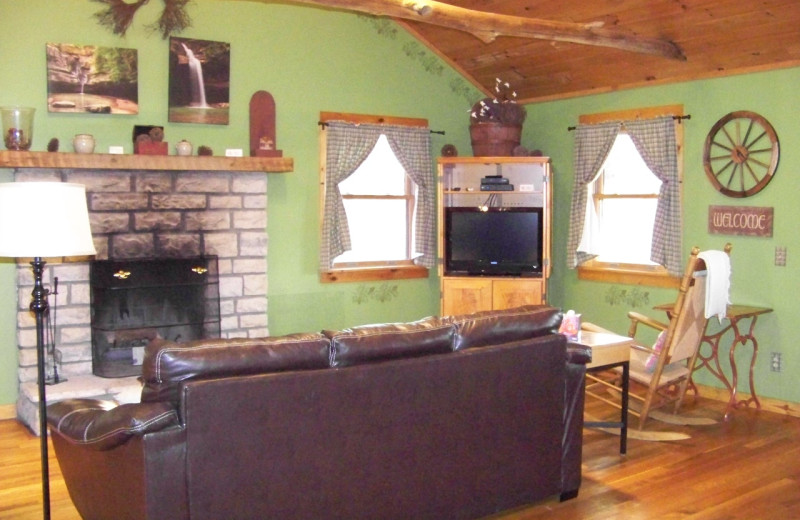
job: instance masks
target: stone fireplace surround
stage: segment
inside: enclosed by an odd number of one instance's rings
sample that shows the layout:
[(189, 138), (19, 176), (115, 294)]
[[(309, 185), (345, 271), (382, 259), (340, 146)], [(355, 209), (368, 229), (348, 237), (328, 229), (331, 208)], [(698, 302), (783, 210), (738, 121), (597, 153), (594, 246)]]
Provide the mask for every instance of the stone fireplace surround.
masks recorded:
[[(54, 181), (79, 183), (86, 186), (91, 226), (98, 259), (120, 259), (217, 255), (219, 260), (221, 337), (256, 337), (268, 335), (267, 318), (267, 235), (266, 230), (267, 174), (259, 172), (136, 170), (32, 169), (15, 170), (15, 181)], [(110, 397), (122, 402), (138, 401), (141, 386), (136, 378), (102, 378), (92, 375), (90, 321), (89, 258), (47, 258), (44, 276), (45, 286), (52, 287), (53, 278), (58, 277), (55, 341), (64, 361), (58, 373), (66, 382), (47, 386), (47, 401), (76, 397)], [(22, 259), (17, 266), (17, 337), (19, 349), (19, 395), (17, 403), (17, 417), (38, 435), (38, 394), (36, 386), (36, 337), (34, 316), (28, 310), (33, 281), (29, 263)]]

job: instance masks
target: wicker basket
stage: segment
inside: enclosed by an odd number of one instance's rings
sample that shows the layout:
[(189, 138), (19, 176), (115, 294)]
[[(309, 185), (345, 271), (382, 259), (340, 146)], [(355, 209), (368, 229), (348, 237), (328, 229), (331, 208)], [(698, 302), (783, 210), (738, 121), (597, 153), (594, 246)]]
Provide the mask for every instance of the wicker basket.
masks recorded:
[(501, 157), (506, 156), (512, 156), (515, 148), (520, 145), (522, 125), (509, 125), (501, 123), (489, 122), (471, 123), (470, 130), (472, 147), (474, 156), (497, 156)]

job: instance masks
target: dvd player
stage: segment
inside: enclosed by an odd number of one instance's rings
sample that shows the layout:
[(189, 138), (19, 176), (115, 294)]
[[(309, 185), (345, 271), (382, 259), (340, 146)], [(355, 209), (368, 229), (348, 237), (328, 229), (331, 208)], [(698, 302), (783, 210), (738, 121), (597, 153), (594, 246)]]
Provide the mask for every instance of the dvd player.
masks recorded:
[(486, 176), (481, 179), (481, 184), (509, 184), (509, 179), (505, 178), (501, 176)]
[(510, 184), (481, 184), (480, 191), (514, 191), (514, 185)]

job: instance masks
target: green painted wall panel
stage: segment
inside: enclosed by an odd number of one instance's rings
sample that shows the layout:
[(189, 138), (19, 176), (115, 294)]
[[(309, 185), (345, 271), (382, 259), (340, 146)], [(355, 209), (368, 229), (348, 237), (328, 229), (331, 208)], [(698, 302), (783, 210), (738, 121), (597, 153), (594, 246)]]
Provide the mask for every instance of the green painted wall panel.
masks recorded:
[[(343, 327), (371, 322), (410, 320), (438, 312), (438, 283), (434, 274), (428, 280), (320, 285), (317, 274), (318, 226), (318, 112), (339, 111), (428, 118), (432, 129), (445, 131), (447, 136), (433, 135), (434, 156), (445, 143), (454, 143), (463, 155), (469, 155), (468, 109), (479, 95), (465, 80), (391, 22), (330, 10), (280, 4), (199, 0), (188, 4), (194, 25), (179, 36), (231, 42), (231, 123), (227, 126), (167, 123), (167, 43), (144, 27), (158, 19), (162, 3), (151, 2), (141, 8), (126, 36), (121, 38), (98, 26), (92, 15), (103, 6), (83, 0), (0, 0), (0, 103), (36, 106), (34, 149), (43, 150), (51, 137), (58, 137), (67, 149), (75, 133), (94, 133), (101, 151), (113, 144), (124, 144), (129, 154), (131, 127), (136, 124), (165, 124), (168, 142), (184, 139), (214, 147), (215, 152), (248, 146), (248, 100), (255, 90), (269, 90), (277, 101), (277, 145), (296, 162), (294, 173), (269, 175), (269, 319), (272, 334)], [(793, 295), (800, 279), (794, 254), (800, 250), (800, 239), (794, 230), (800, 208), (794, 203), (800, 159), (792, 143), (800, 137), (796, 87), (800, 80), (800, 67), (783, 70), (610, 93), (528, 106), (523, 145), (543, 150), (553, 161), (555, 202), (554, 267), (549, 292), (551, 303), (583, 312), (585, 318), (624, 332), (628, 326), (624, 315), (630, 307), (642, 311), (673, 298), (674, 291), (578, 281), (574, 272), (564, 268), (567, 224), (572, 180), (573, 134), (567, 131), (580, 114), (681, 102), (692, 118), (685, 122), (684, 255), (694, 245), (714, 249), (733, 241), (733, 300), (775, 307), (775, 312), (759, 320), (760, 355), (755, 370), (757, 389), (762, 395), (800, 402), (800, 388), (792, 380), (800, 371), (800, 347), (790, 339), (799, 305)], [(91, 116), (46, 113), (45, 46), (46, 42), (127, 47), (139, 49), (140, 113), (135, 116)], [(752, 110), (770, 119), (782, 142), (782, 158), (775, 178), (766, 189), (751, 199), (733, 200), (716, 193), (705, 179), (701, 161), (703, 141), (709, 129), (722, 115), (735, 110)], [(0, 260), (0, 405), (16, 400), (16, 367), (14, 265)], [(767, 206), (775, 208), (774, 237), (764, 238), (709, 235), (705, 227), (709, 204)], [(769, 372), (768, 352), (783, 352), (784, 372)], [(773, 266), (774, 247), (788, 247), (787, 267)], [(8, 180), (11, 172), (0, 170), (1, 180)], [(712, 380), (701, 375), (701, 382), (713, 384)]]
[[(319, 195), (318, 120), (321, 110), (428, 118), (432, 129), (446, 131), (446, 136), (432, 134), (434, 157), (445, 143), (454, 143), (460, 150), (468, 150), (468, 109), (479, 94), (466, 81), (391, 21), (331, 10), (281, 4), (210, 0), (197, 0), (188, 4), (193, 23), (180, 37), (230, 42), (231, 46), (230, 124), (226, 126), (167, 123), (168, 43), (145, 27), (159, 18), (163, 2), (150, 2), (140, 9), (125, 37), (118, 37), (98, 25), (93, 16), (103, 5), (85, 0), (0, 0), (0, 79), (0, 105), (16, 104), (36, 107), (33, 150), (44, 150), (50, 137), (58, 137), (64, 150), (71, 150), (71, 138), (76, 133), (94, 133), (98, 152), (120, 143), (131, 154), (131, 131), (134, 124), (165, 124), (166, 140), (173, 144), (182, 139), (211, 146), (218, 156), (227, 148), (249, 148), (248, 103), (253, 92), (266, 89), (275, 97), (277, 108), (277, 147), (294, 160), (294, 172), (268, 176), (268, 270), (269, 322), (271, 334), (344, 327), (375, 322), (415, 320), (438, 312), (438, 282), (434, 271), (428, 279), (370, 283), (319, 284), (317, 271)], [(47, 114), (46, 106), (45, 44), (49, 42), (133, 48), (138, 49), (140, 113), (134, 116)], [(2, 260), (0, 270), (0, 405), (16, 401), (17, 359), (15, 335), (16, 307), (13, 263)], [(11, 171), (0, 171), (9, 180)]]
[[(734, 302), (773, 307), (775, 312), (759, 318), (756, 331), (759, 342), (759, 354), (754, 372), (757, 392), (762, 395), (796, 402), (800, 401), (800, 389), (795, 379), (800, 373), (800, 345), (791, 339), (800, 310), (800, 303), (795, 294), (800, 286), (800, 262), (795, 256), (800, 250), (800, 236), (796, 231), (800, 208), (796, 202), (800, 179), (800, 154), (794, 144), (800, 137), (800, 120), (797, 116), (798, 95), (794, 86), (800, 82), (800, 67), (781, 70), (625, 91), (554, 102), (530, 105), (524, 138), (553, 159), (555, 202), (554, 267), (549, 292), (552, 303), (582, 312), (586, 319), (620, 332), (628, 330), (627, 311), (633, 309), (663, 318), (650, 309), (653, 305), (674, 300), (675, 291), (583, 281), (579, 281), (575, 271), (566, 269), (566, 236), (568, 228), (570, 198), (573, 185), (573, 133), (566, 131), (584, 114), (649, 106), (681, 104), (691, 119), (684, 122), (684, 225), (683, 248), (685, 257), (694, 244), (703, 249), (721, 249), (727, 240), (733, 244), (731, 297)], [(707, 180), (702, 163), (703, 146), (707, 133), (719, 118), (735, 110), (751, 110), (767, 118), (777, 131), (781, 144), (781, 157), (777, 172), (768, 186), (758, 194), (744, 199), (728, 198), (715, 191)], [(706, 226), (709, 205), (774, 207), (774, 232), (771, 238), (744, 237), (709, 234)], [(746, 383), (751, 347), (737, 347), (740, 391), (748, 391)], [(782, 352), (784, 364), (782, 373), (770, 372), (769, 352)], [(773, 264), (776, 246), (787, 247), (787, 265), (779, 268)], [(720, 385), (706, 373), (698, 372), (698, 382)], [(730, 334), (724, 341), (723, 360), (727, 359)], [(718, 330), (718, 325), (712, 323), (712, 330)]]

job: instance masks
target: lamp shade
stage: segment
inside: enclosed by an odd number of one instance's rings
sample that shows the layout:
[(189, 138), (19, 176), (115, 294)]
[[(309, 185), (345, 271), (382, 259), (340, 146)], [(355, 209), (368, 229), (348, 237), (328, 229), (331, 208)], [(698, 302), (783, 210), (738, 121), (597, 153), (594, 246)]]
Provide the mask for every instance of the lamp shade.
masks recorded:
[(86, 200), (85, 186), (79, 184), (56, 182), (10, 182), (0, 184), (0, 257), (49, 257), (95, 255), (96, 251), (93, 243)]

